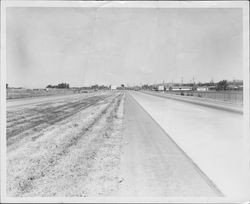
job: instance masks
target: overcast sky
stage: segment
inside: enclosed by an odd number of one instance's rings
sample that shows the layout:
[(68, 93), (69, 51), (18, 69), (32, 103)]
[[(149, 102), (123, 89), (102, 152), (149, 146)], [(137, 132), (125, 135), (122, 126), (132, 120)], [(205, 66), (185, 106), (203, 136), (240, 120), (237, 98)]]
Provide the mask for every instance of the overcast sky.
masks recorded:
[(196, 82), (225, 79), (229, 80), (243, 78), (242, 51), (242, 22), (241, 9), (200, 9), (146, 8), (33, 8), (7, 8), (7, 82), (10, 86), (32, 88), (43, 88), (49, 84), (57, 84), (61, 82), (66, 82), (73, 86), (91, 85), (96, 83), (109, 85), (114, 84), (119, 85), (123, 83), (131, 85), (145, 83), (172, 82), (181, 82), (182, 76), (184, 82), (190, 82), (194, 76)]

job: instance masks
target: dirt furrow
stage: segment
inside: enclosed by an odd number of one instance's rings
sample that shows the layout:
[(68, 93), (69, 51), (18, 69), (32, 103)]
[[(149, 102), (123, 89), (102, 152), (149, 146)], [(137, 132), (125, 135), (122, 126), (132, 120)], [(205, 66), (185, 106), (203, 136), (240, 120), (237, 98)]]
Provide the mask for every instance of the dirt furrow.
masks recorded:
[[(23, 121), (20, 122), (22, 126), (15, 125), (12, 129), (11, 127), (7, 128), (7, 144), (8, 146), (27, 136), (32, 134), (32, 132), (40, 132), (44, 129), (46, 128), (70, 117), (78, 112), (83, 110), (91, 106), (93, 106), (111, 96), (109, 96), (108, 94), (108, 96), (97, 98), (92, 98), (92, 96), (89, 100), (91, 101), (84, 101), (84, 103), (79, 102), (79, 101), (75, 103), (68, 106), (64, 104), (64, 109), (58, 110), (55, 107), (55, 110), (51, 112), (52, 111), (43, 110), (43, 115), (39, 114), (38, 118), (27, 118), (27, 120)], [(34, 116), (36, 117), (37, 113), (36, 115), (32, 110)], [(60, 113), (55, 113), (58, 112)]]
[[(107, 109), (102, 112), (103, 114), (94, 125), (94, 128), (90, 128), (85, 134), (85, 136), (80, 138), (80, 139), (66, 156), (61, 159), (54, 168), (50, 168), (46, 174), (46, 176), (36, 181), (33, 187), (35, 187), (28, 193), (26, 193), (22, 196), (34, 196), (38, 195), (47, 196), (85, 196), (110, 195), (117, 191), (119, 182), (118, 175), (118, 171), (120, 156), (121, 135), (116, 134), (120, 131), (121, 121), (120, 117), (120, 125), (117, 121), (118, 115), (116, 114), (121, 103), (121, 95), (111, 103)], [(43, 185), (37, 185), (39, 184), (45, 184)]]
[[(87, 107), (86, 108), (82, 108), (82, 110), (77, 110), (73, 113), (75, 114), (71, 114), (71, 117), (66, 117), (61, 120), (49, 125), (48, 123), (43, 123), (37, 126), (38, 127), (31, 128), (17, 135), (10, 138), (7, 138), (8, 147), (7, 150), (8, 152), (14, 150), (15, 150), (21, 147), (22, 149), (22, 144), (31, 141), (33, 142), (38, 138), (45, 135), (46, 132), (50, 133), (50, 132), (55, 130), (57, 126), (57, 128), (62, 126), (63, 125), (67, 124), (70, 120), (72, 116), (76, 115), (82, 111), (86, 109), (87, 110), (92, 107), (97, 107), (100, 105), (108, 103), (114, 96), (110, 96), (109, 94), (104, 100), (100, 100), (100, 101), (96, 103), (91, 105), (91, 104)], [(46, 116), (44, 116), (44, 121), (46, 120)]]
[[(8, 156), (8, 169), (12, 170), (8, 173), (8, 193), (15, 196), (22, 196), (30, 193), (34, 193), (34, 189), (38, 186), (45, 188), (49, 188), (45, 183), (43, 187), (39, 183), (44, 179), (49, 179), (48, 175), (52, 177), (51, 173), (55, 172), (56, 167), (64, 163), (66, 166), (71, 164), (71, 162), (65, 164), (64, 158), (71, 158), (71, 153), (81, 142), (81, 152), (85, 151), (85, 156), (89, 154), (89, 146), (85, 145), (89, 143), (92, 144), (95, 137), (92, 133), (96, 130), (96, 126), (103, 120), (108, 121), (112, 119), (107, 116), (114, 115), (116, 110), (114, 104), (119, 104), (120, 95), (116, 95), (111, 98), (107, 99), (106, 104), (100, 104), (86, 110), (82, 110), (72, 118), (67, 119), (70, 120), (63, 127), (58, 125), (44, 133), (42, 137), (30, 144), (25, 145), (23, 148), (19, 148), (17, 152), (16, 151)], [(87, 161), (92, 158), (94, 154), (90, 153), (91, 157), (86, 157)], [(37, 152), (30, 156), (29, 153), (34, 152), (35, 149)], [(85, 167), (86, 163), (80, 163)], [(106, 131), (98, 133), (101, 134)], [(58, 173), (60, 173), (60, 168)], [(105, 124), (111, 123), (109, 122)]]
[[(47, 126), (55, 123), (66, 118), (71, 116), (82, 109), (89, 107), (90, 103), (94, 105), (100, 101), (105, 99), (105, 98), (109, 96), (99, 97), (95, 96), (86, 99), (82, 101), (78, 101), (64, 104), (57, 107), (50, 107), (46, 108), (46, 107), (41, 109), (36, 107), (28, 109), (27, 112), (29, 112), (30, 117), (28, 116), (24, 117), (23, 120), (16, 121), (16, 122), (11, 124), (11, 125), (7, 123), (7, 139), (8, 139), (17, 135), (23, 132), (27, 131), (40, 125), (42, 125), (43, 129), (43, 125)], [(18, 113), (15, 114), (18, 115)]]
[(65, 98), (59, 99), (54, 100), (56, 101), (46, 102), (46, 101), (42, 103), (34, 104), (29, 105), (29, 107), (25, 106), (24, 108), (20, 109), (18, 108), (13, 110), (12, 107), (9, 111), (7, 107), (7, 124), (11, 124), (15, 122), (19, 122), (20, 119), (26, 117), (26, 118), (32, 116), (34, 117), (34, 114), (39, 113), (41, 109), (41, 113), (45, 113), (43, 112), (49, 113), (56, 110), (60, 111), (66, 108), (71, 104), (77, 104), (88, 101), (93, 98), (97, 98), (106, 97), (109, 95), (107, 93), (103, 93), (97, 96), (93, 96), (93, 94), (85, 96), (86, 95), (80, 96), (78, 97), (80, 98), (69, 98), (63, 99)]

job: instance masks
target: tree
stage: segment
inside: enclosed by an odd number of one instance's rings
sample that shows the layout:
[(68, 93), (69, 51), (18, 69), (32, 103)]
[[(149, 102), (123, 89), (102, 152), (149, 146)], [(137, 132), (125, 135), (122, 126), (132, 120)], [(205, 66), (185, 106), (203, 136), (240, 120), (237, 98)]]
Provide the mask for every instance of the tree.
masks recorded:
[(6, 83), (6, 89), (8, 89), (8, 83)]
[(229, 85), (227, 81), (228, 80), (224, 80), (220, 81), (217, 83), (216, 90), (227, 90), (228, 89), (228, 85)]
[(198, 85), (193, 84), (192, 89), (192, 91), (196, 91), (198, 86)]
[(61, 83), (57, 85), (49, 85), (45, 87), (47, 88), (54, 88), (65, 89), (69, 89), (69, 84), (65, 83)]
[(92, 89), (98, 89), (99, 88), (98, 84), (94, 84), (96, 85), (92, 85), (91, 88)]
[(103, 90), (107, 90), (109, 88), (107, 86), (103, 85), (102, 85), (98, 87), (98, 89)]
[(57, 85), (57, 88), (68, 89), (69, 88), (69, 84), (65, 83), (61, 83)]
[(147, 89), (145, 90), (149, 89), (149, 85), (148, 84), (144, 84), (142, 87), (142, 89)]
[(121, 88), (124, 89), (125, 85), (124, 87), (124, 84), (121, 84)]

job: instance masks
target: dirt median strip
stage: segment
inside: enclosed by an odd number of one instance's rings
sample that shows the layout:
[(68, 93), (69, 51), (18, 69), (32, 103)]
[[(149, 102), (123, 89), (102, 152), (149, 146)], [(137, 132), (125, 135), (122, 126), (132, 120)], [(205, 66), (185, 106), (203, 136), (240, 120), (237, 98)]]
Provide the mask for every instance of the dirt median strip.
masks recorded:
[[(110, 128), (114, 122), (117, 111), (117, 108), (121, 102), (121, 94), (116, 94), (115, 96), (108, 100), (106, 104), (101, 104), (87, 110), (83, 110), (71, 119), (69, 118), (67, 123), (62, 127), (55, 126), (54, 129), (50, 130), (44, 135), (36, 140), (25, 145), (16, 152), (12, 152), (8, 156), (8, 193), (12, 196), (32, 196), (36, 195), (40, 196), (77, 195), (78, 191), (76, 189), (71, 192), (75, 185), (68, 185), (68, 183), (76, 183), (80, 179), (83, 183), (94, 160), (105, 140), (112, 132)], [(87, 194), (82, 192), (81, 196)], [(81, 176), (82, 179), (76, 176)]]

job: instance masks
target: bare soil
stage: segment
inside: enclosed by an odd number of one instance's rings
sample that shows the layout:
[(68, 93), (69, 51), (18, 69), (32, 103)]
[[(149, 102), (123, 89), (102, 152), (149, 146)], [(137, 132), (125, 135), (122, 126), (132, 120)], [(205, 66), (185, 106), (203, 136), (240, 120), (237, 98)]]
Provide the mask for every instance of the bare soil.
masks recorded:
[(73, 89), (52, 89), (48, 90), (44, 89), (23, 89), (13, 88), (9, 88), (7, 89), (6, 90), (6, 95), (8, 100), (19, 99), (29, 98), (33, 98), (47, 96), (64, 95), (71, 94), (75, 94), (83, 92), (81, 90)]
[(94, 93), (80, 97), (60, 99), (55, 102), (47, 102), (36, 104), (31, 106), (7, 110), (7, 190), (8, 196), (101, 196), (111, 196), (116, 195), (119, 185), (119, 170), (122, 140), (123, 109), (124, 95), (122, 92), (103, 92), (99, 93)]

